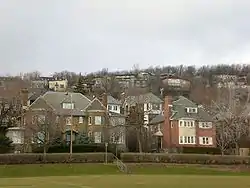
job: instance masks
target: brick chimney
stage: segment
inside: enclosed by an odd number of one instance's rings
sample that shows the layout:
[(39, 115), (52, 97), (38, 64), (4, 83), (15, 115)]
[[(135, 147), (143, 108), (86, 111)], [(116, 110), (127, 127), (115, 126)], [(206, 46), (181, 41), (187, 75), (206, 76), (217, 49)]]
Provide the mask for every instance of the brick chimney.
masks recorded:
[(22, 105), (23, 107), (27, 107), (28, 105), (28, 89), (21, 89), (21, 99)]
[(103, 93), (101, 97), (101, 101), (103, 105), (107, 108), (107, 101), (108, 103), (107, 98), (107, 93)]
[(163, 134), (163, 148), (170, 148), (171, 146), (171, 127), (170, 122), (171, 110), (172, 109), (168, 106), (172, 104), (172, 97), (167, 95), (164, 98), (164, 117)]

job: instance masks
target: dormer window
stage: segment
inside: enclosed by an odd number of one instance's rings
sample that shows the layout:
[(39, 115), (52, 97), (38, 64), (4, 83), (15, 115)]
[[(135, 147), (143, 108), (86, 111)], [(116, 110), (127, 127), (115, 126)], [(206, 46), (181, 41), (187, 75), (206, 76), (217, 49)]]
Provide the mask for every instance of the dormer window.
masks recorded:
[(62, 105), (63, 109), (74, 109), (74, 103), (63, 103)]
[(187, 113), (197, 113), (198, 112), (197, 108), (186, 108)]

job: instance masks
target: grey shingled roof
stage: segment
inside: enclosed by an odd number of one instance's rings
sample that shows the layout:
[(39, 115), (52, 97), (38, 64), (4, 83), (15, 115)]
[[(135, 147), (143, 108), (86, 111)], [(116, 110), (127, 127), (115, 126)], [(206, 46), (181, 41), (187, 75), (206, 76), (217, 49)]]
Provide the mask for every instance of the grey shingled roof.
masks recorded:
[[(47, 92), (42, 96), (45, 101), (49, 104), (55, 109), (57, 113), (62, 114), (70, 114), (72, 111), (73, 115), (78, 115), (83, 114), (83, 110), (92, 102), (89, 99), (80, 93), (70, 93), (66, 94), (65, 92), (54, 92), (48, 91), (50, 92)], [(74, 103), (75, 107), (73, 110), (67, 109), (63, 109), (62, 107), (62, 103), (65, 102), (69, 102), (71, 101), (70, 97), (72, 94), (72, 102)]]
[(106, 108), (100, 101), (100, 99), (99, 101), (96, 97), (85, 109), (87, 111), (92, 110), (96, 111), (101, 110), (106, 110)]
[[(187, 118), (192, 118), (201, 121), (211, 121), (214, 119), (208, 114), (210, 113), (206, 112), (204, 108), (200, 107), (196, 104), (190, 100), (182, 96), (180, 96), (179, 99), (173, 102), (172, 113), (171, 119), (178, 120), (176, 119)], [(187, 113), (186, 110), (187, 106), (188, 107), (198, 108), (198, 113)]]
[(136, 96), (128, 96), (125, 100), (127, 103), (131, 105), (138, 104), (150, 103), (159, 104), (163, 102), (159, 97), (150, 92), (151, 93), (148, 93)]
[(164, 115), (160, 114), (158, 115), (150, 121), (150, 124), (156, 124), (164, 122)]
[(120, 101), (116, 99), (110, 95), (108, 95), (107, 98), (107, 103), (110, 104), (121, 105), (122, 104), (121, 101)]

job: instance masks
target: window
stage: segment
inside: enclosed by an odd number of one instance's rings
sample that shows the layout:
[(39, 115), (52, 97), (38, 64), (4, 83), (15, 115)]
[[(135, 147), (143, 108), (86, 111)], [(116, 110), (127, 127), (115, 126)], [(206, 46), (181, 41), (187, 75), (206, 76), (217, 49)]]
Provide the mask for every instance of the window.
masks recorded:
[(88, 124), (91, 125), (92, 125), (92, 119), (91, 115), (88, 119)]
[(199, 122), (199, 128), (202, 128), (207, 129), (212, 128), (212, 122)]
[(186, 121), (180, 120), (179, 121), (179, 127), (184, 127), (182, 126), (187, 127), (194, 127), (195, 125), (195, 121), (189, 120), (184, 120)]
[(180, 144), (184, 143), (183, 142), (183, 137), (181, 136), (180, 135), (179, 140)]
[(32, 118), (32, 124), (36, 124), (37, 116), (33, 115)]
[(57, 115), (56, 120), (56, 121), (54, 122), (59, 123), (59, 115), (58, 117)]
[(38, 115), (37, 118), (38, 123), (44, 124), (45, 122), (45, 115)]
[(153, 104), (152, 107), (153, 110), (159, 110), (160, 109), (160, 105), (158, 104)]
[(102, 141), (102, 139), (101, 132), (94, 132), (94, 142), (97, 143), (101, 143)]
[(83, 123), (83, 117), (79, 117), (79, 123)]
[(102, 117), (100, 116), (95, 116), (95, 125), (102, 125)]
[(110, 105), (108, 105), (108, 110), (111, 111), (112, 110), (112, 106)]
[(70, 142), (71, 138), (71, 135), (70, 134), (66, 134), (66, 142)]
[(180, 136), (179, 139), (179, 144), (195, 144), (195, 136)]
[(179, 126), (182, 127), (183, 125), (183, 121), (179, 121)]
[(67, 117), (66, 120), (66, 125), (71, 125), (72, 121), (71, 117)]
[(118, 106), (114, 105), (116, 106), (113, 106), (113, 110), (117, 111), (118, 110)]
[(74, 109), (74, 103), (63, 103), (63, 109)]
[(212, 137), (199, 137), (199, 141), (201, 145), (212, 145)]
[(64, 88), (64, 84), (60, 84), (60, 88)]
[(197, 108), (186, 108), (187, 113), (197, 113)]

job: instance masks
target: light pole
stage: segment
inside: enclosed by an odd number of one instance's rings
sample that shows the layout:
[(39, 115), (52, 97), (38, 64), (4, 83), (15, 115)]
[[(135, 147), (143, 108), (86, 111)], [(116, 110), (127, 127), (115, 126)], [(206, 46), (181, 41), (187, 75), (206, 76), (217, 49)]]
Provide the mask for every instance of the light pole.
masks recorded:
[(72, 94), (70, 94), (71, 108), (71, 122), (70, 137), (70, 159), (72, 159), (73, 145), (73, 105), (72, 98)]

